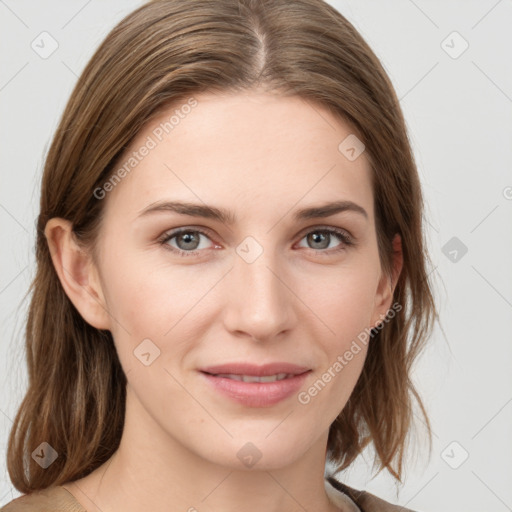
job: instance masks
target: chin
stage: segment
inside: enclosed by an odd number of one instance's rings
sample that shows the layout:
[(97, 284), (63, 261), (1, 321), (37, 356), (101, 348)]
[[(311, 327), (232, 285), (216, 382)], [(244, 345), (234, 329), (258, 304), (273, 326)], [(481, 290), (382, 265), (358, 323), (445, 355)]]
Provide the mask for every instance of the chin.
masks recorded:
[(275, 429), (279, 422), (272, 422), (271, 428), (262, 429), (260, 425), (252, 431), (246, 428), (244, 434), (234, 436), (232, 439), (225, 439), (223, 443), (218, 437), (214, 442), (216, 446), (216, 450), (209, 449), (199, 455), (213, 463), (227, 467), (231, 470), (262, 471), (278, 470), (295, 463), (313, 445), (314, 440), (305, 439), (303, 431), (297, 427), (296, 434), (292, 434), (289, 429), (278, 433)]

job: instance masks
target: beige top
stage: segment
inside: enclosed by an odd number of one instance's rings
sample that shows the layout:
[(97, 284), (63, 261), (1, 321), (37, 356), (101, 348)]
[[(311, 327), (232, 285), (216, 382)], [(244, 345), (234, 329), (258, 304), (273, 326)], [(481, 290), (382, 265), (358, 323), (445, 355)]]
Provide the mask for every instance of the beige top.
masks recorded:
[[(33, 492), (19, 497), (13, 500), (0, 509), (0, 512), (87, 512), (68, 490), (61, 486), (53, 486), (46, 489)], [(327, 494), (333, 503), (340, 507), (351, 512), (413, 512), (412, 510), (392, 504), (365, 491), (358, 491), (329, 477), (325, 481)]]

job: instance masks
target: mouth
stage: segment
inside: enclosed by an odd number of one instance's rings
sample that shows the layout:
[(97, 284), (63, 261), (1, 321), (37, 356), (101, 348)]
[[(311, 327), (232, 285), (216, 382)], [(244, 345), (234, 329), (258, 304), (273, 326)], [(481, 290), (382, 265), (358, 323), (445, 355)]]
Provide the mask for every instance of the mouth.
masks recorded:
[(285, 379), (290, 378), (295, 376), (294, 374), (281, 373), (267, 376), (244, 375), (234, 374), (209, 374), (217, 377), (226, 378), (239, 381), (246, 382), (274, 382)]
[(234, 362), (201, 368), (200, 371), (214, 375), (244, 376), (257, 377), (272, 377), (276, 376), (282, 379), (288, 376), (293, 376), (301, 374), (310, 370), (309, 367), (286, 362), (276, 362), (260, 365), (244, 362)]
[(199, 371), (211, 388), (231, 400), (248, 407), (269, 407), (288, 398), (299, 390), (306, 377), (312, 371), (308, 367), (287, 363), (278, 362), (259, 366), (247, 363), (233, 363), (203, 368)]

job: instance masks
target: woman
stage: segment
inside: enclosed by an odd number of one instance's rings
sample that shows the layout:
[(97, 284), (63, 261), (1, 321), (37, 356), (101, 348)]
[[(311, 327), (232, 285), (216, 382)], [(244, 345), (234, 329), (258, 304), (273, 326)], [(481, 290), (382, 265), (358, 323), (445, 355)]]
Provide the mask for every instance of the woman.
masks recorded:
[(324, 475), (326, 459), (339, 471), (347, 468), (368, 444), (374, 446), (376, 463), (400, 481), (415, 398), (430, 430), (427, 414), (408, 376), (430, 332), (436, 313), (426, 268), (421, 189), (398, 99), (378, 59), (347, 19), (322, 0), (201, 1), (154, 0), (135, 10), (112, 30), (83, 71), (65, 110), (46, 159), (38, 221), (37, 268), (27, 326), (28, 389), (14, 422), (8, 445), (8, 470), (14, 486), (24, 494), (1, 510), (131, 511), (140, 510), (256, 510), (375, 511), (404, 509)]

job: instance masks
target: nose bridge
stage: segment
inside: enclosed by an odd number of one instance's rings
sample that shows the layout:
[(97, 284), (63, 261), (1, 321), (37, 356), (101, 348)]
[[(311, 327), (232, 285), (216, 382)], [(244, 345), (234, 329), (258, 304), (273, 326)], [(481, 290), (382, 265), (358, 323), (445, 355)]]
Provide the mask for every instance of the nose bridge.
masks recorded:
[(227, 327), (233, 331), (242, 331), (257, 339), (265, 339), (276, 335), (283, 330), (289, 328), (293, 319), (291, 299), (292, 295), (285, 285), (286, 280), (282, 274), (282, 266), (276, 253), (268, 248), (264, 249), (262, 245), (249, 237), (237, 247), (233, 269), (230, 276), (228, 295), (228, 309), (226, 317)]

